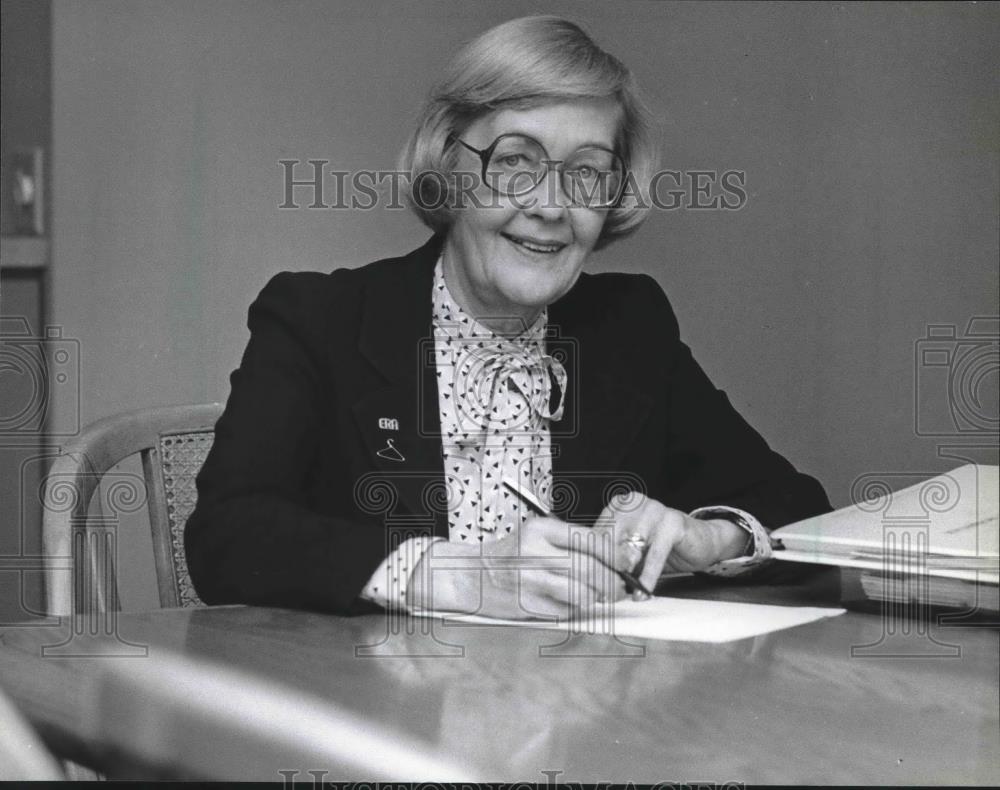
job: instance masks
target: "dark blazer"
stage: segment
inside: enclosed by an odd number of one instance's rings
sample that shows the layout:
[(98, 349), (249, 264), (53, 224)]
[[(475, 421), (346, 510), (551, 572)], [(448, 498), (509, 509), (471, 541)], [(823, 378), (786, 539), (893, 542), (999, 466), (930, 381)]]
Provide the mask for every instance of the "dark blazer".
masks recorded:
[[(249, 310), (251, 339), (231, 380), (231, 395), (216, 428), (215, 443), (197, 480), (199, 499), (185, 532), (187, 560), (196, 589), (206, 604), (243, 603), (348, 612), (371, 609), (356, 597), (388, 551), (415, 531), (448, 536), (435, 369), (432, 358), (431, 293), (433, 270), (443, 242), (436, 237), (407, 256), (331, 273), (280, 273), (269, 282)], [(711, 383), (680, 339), (676, 318), (660, 287), (648, 276), (584, 273), (570, 292), (549, 308), (549, 352), (563, 361), (569, 380), (563, 420), (552, 424), (553, 501), (561, 518), (591, 524), (612, 495), (630, 487), (684, 512), (706, 504), (728, 504), (748, 510), (771, 528), (831, 509), (822, 487), (772, 450)], [(405, 460), (390, 459), (389, 439)]]

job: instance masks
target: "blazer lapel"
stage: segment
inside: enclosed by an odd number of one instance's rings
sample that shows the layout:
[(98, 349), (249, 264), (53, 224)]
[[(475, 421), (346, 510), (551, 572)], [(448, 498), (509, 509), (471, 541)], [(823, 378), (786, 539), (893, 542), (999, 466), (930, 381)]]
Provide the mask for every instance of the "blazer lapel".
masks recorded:
[(359, 350), (385, 379), (385, 387), (370, 392), (352, 408), (368, 452), (374, 480), (388, 485), (396, 500), (394, 504), (386, 503), (385, 517), (431, 527), (436, 535), (447, 537), (448, 530), (440, 432), (436, 370), (433, 363), (433, 341), (431, 299), (434, 267), (440, 253), (441, 239), (436, 237), (394, 265), (383, 267), (366, 287)]
[(592, 523), (612, 495), (629, 489), (644, 490), (646, 482), (621, 466), (653, 406), (653, 397), (646, 391), (640, 371), (622, 367), (619, 344), (630, 339), (598, 331), (592, 315), (595, 306), (586, 304), (572, 292), (549, 308), (549, 335), (565, 346), (564, 360), (568, 381), (563, 420), (552, 425), (553, 485), (564, 493), (552, 499), (567, 504), (559, 513), (562, 518), (579, 523)]
[[(431, 295), (434, 268), (444, 239), (436, 237), (394, 265), (382, 267), (367, 285), (359, 349), (385, 379), (385, 387), (370, 392), (352, 407), (376, 478), (389, 484), (398, 500), (385, 511), (397, 520), (432, 525), (435, 534), (447, 538), (448, 530), (436, 369), (434, 364)], [(641, 371), (621, 368), (619, 344), (629, 339), (601, 334), (592, 319), (593, 305), (580, 296), (579, 286), (549, 308), (549, 354), (560, 349), (568, 380), (563, 419), (551, 425), (554, 485), (570, 496), (552, 498), (569, 504), (557, 511), (561, 518), (591, 524), (611, 495), (627, 488), (643, 489), (644, 481), (621, 467), (652, 407), (653, 399), (643, 386)]]

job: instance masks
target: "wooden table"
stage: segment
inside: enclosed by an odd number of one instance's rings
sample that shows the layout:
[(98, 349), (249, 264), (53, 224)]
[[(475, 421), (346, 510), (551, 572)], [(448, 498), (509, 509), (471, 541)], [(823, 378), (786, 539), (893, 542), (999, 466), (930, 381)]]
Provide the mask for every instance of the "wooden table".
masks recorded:
[[(286, 775), (311, 782), (310, 769), (327, 779), (379, 778), (618, 782), (703, 781), (789, 784), (992, 783), (1000, 782), (1000, 645), (995, 627), (928, 625), (928, 621), (857, 612), (726, 645), (650, 641), (498, 627), (446, 626), (426, 620), (377, 616), (349, 618), (262, 608), (212, 607), (122, 615), (97, 627), (98, 636), (72, 635), (72, 621), (6, 629), (0, 636), (0, 683), (55, 749), (132, 777), (281, 780)], [(807, 584), (724, 587), (689, 578), (669, 590), (676, 595), (812, 605), (837, 602), (837, 576), (826, 571)]]

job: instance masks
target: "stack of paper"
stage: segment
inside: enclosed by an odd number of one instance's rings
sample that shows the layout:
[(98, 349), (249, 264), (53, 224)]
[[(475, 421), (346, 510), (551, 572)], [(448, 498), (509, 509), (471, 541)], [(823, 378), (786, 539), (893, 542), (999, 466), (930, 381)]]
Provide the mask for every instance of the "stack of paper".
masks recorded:
[[(906, 604), (916, 601), (944, 607), (964, 609), (981, 609), (1000, 612), (1000, 588), (995, 584), (972, 582), (954, 578), (930, 575), (918, 576), (911, 574), (887, 573), (866, 570), (858, 572), (859, 582), (865, 595), (872, 600)], [(922, 589), (916, 585), (926, 585)]]
[[(970, 464), (897, 491), (884, 491), (853, 506), (778, 529), (771, 534), (776, 543), (775, 558), (786, 561), (828, 564), (857, 569), (865, 593), (872, 599), (959, 607), (998, 608), (1000, 577), (1000, 544), (999, 467)], [(873, 478), (872, 490), (879, 491), (878, 481)]]

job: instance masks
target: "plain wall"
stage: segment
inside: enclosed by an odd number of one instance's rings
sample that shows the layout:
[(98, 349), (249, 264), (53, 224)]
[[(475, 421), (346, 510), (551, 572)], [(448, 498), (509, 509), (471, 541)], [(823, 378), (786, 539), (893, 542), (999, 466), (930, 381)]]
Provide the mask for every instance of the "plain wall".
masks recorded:
[[(41, 506), (38, 490), (48, 459), (44, 442), (31, 405), (39, 401), (30, 376), (18, 374), (26, 370), (20, 366), (31, 352), (24, 356), (22, 340), (9, 341), (8, 335), (26, 331), (35, 336), (43, 334), (46, 274), (43, 269), (13, 267), (6, 252), (0, 259), (0, 451), (0, 623), (20, 622), (41, 611), (41, 573), (15, 569), (26, 558), (39, 556), (41, 548), (40, 532)], [(0, 235), (9, 236), (18, 230), (12, 191), (11, 155), (19, 149), (37, 147), (44, 150), (42, 196), (44, 216), (48, 214), (48, 177), (51, 127), (51, 3), (47, 0), (4, 0), (0, 5), (0, 172)]]
[(39, 430), (20, 430), (37, 426), (31, 405), (38, 402), (38, 394), (29, 375), (18, 375), (19, 363), (32, 358), (31, 343), (10, 342), (6, 333), (21, 334), (24, 330), (37, 336), (43, 332), (44, 283), (37, 271), (0, 268), (0, 331), (5, 335), (0, 341), (0, 416), (3, 420), (3, 428), (15, 428), (8, 433), (0, 429), (0, 625), (25, 621), (44, 611), (42, 599), (42, 575), (39, 570), (24, 569), (26, 565), (39, 565), (28, 558), (37, 558), (41, 553), (41, 498), (38, 492), (51, 456), (47, 452)]
[(12, 235), (16, 229), (9, 157), (16, 149), (40, 147), (44, 150), (43, 173), (43, 218), (48, 212), (48, 178), (52, 99), (51, 94), (51, 0), (4, 0), (0, 6), (0, 95), (2, 99), (2, 122), (0, 126), (0, 167), (3, 171), (3, 188), (0, 192), (0, 234)]
[[(998, 313), (998, 60), (1000, 9), (991, 4), (889, 5), (598, 3), (164, 2), (55, 0), (53, 10), (54, 204), (53, 318), (80, 344), (81, 402), (57, 390), (57, 425), (69, 426), (135, 407), (224, 399), (245, 342), (247, 306), (276, 271), (352, 266), (410, 250), (428, 235), (405, 211), (282, 210), (282, 159), (328, 159), (336, 169), (391, 168), (428, 87), (459, 44), (497, 22), (529, 13), (559, 13), (581, 23), (632, 67), (662, 123), (663, 163), (674, 169), (745, 170), (749, 199), (742, 211), (654, 211), (638, 235), (593, 257), (589, 269), (648, 272), (662, 284), (677, 310), (684, 336), (709, 374), (774, 447), (823, 481), (836, 505), (848, 504), (852, 480), (869, 472), (928, 471), (958, 465), (937, 458), (938, 439), (915, 434), (915, 351), (929, 324), (951, 323), (963, 329), (970, 317)], [(986, 377), (987, 409), (995, 409), (996, 369)]]

